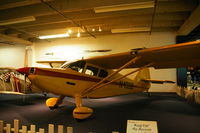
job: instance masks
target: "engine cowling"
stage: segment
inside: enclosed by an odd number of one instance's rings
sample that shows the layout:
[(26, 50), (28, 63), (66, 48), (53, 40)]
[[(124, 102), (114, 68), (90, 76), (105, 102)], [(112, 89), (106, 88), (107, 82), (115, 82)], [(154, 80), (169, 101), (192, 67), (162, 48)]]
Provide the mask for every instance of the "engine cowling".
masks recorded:
[(76, 119), (85, 119), (89, 117), (93, 114), (93, 110), (91, 108), (85, 107), (76, 107), (73, 111), (73, 117)]

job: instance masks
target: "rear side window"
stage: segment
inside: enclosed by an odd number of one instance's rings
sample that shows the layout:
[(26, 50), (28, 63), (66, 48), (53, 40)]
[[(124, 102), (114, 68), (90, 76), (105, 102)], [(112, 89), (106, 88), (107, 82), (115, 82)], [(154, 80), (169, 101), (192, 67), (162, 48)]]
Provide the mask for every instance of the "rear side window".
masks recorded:
[(101, 68), (99, 75), (99, 77), (104, 78), (108, 76), (108, 72), (102, 69)]
[(98, 68), (91, 66), (87, 66), (86, 69), (85, 74), (92, 75), (93, 76), (97, 76), (98, 72)]

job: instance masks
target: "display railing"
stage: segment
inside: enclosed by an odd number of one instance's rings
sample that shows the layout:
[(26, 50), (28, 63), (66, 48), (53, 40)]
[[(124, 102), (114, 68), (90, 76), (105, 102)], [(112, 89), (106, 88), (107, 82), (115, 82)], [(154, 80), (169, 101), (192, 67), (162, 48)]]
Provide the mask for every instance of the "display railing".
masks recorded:
[[(37, 132), (36, 129), (38, 129), (36, 126), (37, 125), (28, 125), (30, 126), (22, 125), (20, 128), (19, 124), (19, 120), (14, 119), (13, 127), (10, 123), (4, 123), (4, 121), (2, 120), (0, 120), (0, 133), (74, 133), (73, 128), (74, 127), (65, 127), (62, 125), (58, 125), (57, 128), (57, 132), (55, 129), (56, 126), (53, 124), (48, 124), (48, 130), (47, 128), (46, 132), (44, 128), (39, 128), (40, 129)], [(114, 131), (111, 133), (118, 133), (120, 132)], [(94, 132), (87, 132), (90, 133), (96, 133)]]

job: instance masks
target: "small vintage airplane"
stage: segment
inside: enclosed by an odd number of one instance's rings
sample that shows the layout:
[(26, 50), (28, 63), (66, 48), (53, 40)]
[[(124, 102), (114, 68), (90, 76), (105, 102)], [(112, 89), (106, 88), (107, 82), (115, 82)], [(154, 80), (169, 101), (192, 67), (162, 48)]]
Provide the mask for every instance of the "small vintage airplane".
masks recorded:
[[(42, 92), (52, 93), (58, 95), (58, 98), (50, 98), (46, 100), (46, 105), (51, 108), (55, 108), (59, 106), (62, 102), (65, 96), (70, 96), (75, 98), (76, 107), (73, 111), (73, 117), (77, 119), (83, 119), (87, 118), (92, 115), (93, 111), (90, 107), (84, 107), (82, 104), (82, 98), (86, 97), (91, 98), (98, 98), (107, 97), (132, 93), (148, 91), (150, 87), (150, 83), (173, 83), (172, 81), (166, 80), (156, 80), (150, 79), (150, 76), (148, 67), (161, 68), (173, 68), (193, 66), (200, 66), (200, 41), (193, 41), (195, 42), (190, 42), (159, 47), (146, 49), (145, 48), (139, 49), (133, 49), (132, 51), (123, 53), (101, 56), (91, 58), (87, 59), (83, 59), (73, 62), (67, 62), (59, 69), (48, 68), (28, 67), (17, 69), (17, 71), (28, 76), (32, 84), (40, 88)], [(120, 71), (126, 68), (137, 68), (130, 72), (124, 75), (119, 74)], [(129, 79), (127, 76), (136, 72), (139, 72), (134, 79)], [(113, 69), (117, 69), (114, 72)]]

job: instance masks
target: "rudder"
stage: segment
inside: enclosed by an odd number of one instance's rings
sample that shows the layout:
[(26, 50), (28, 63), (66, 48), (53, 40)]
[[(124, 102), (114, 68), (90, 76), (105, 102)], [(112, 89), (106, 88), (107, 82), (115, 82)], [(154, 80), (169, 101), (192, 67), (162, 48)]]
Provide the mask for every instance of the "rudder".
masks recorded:
[(148, 90), (149, 89), (151, 85), (150, 82), (146, 82), (143, 80), (148, 79), (150, 79), (150, 73), (149, 68), (145, 68), (141, 70), (137, 73), (137, 74), (134, 80), (133, 81), (135, 86), (143, 88), (146, 90)]

